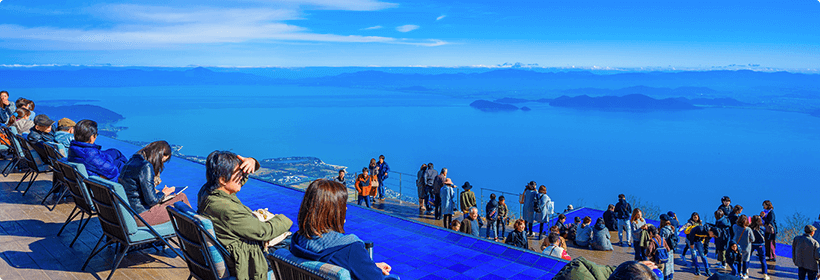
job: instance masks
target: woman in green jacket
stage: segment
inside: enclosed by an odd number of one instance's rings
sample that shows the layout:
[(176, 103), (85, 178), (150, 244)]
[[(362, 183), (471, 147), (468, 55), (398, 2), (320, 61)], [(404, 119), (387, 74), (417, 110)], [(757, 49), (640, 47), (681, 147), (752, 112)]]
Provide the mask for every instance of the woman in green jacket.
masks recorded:
[(259, 164), (254, 158), (244, 158), (228, 151), (213, 151), (206, 160), (206, 170), (207, 182), (198, 193), (198, 213), (209, 219), (213, 222), (215, 234), (218, 240), (227, 250), (232, 257), (226, 260), (231, 276), (236, 276), (236, 280), (268, 280), (268, 265), (264, 253), (265, 243), (289, 231), (293, 223), (290, 219), (283, 215), (268, 215), (253, 211), (245, 205), (237, 198), (236, 194), (248, 179), (247, 175), (254, 172), (259, 168)]

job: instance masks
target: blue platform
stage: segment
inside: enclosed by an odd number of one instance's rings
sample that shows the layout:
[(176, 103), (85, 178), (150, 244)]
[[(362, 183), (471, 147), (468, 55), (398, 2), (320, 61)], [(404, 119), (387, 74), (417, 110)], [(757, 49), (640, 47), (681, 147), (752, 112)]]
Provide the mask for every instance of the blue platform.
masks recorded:
[[(350, 204), (347, 213), (345, 230), (375, 244), (374, 261), (385, 262), (391, 265), (395, 274), (399, 275), (404, 279), (550, 279), (565, 265), (566, 261), (527, 251), (463, 234), (367, 209)], [(295, 223), (304, 192), (258, 180), (250, 180), (237, 195), (250, 209), (267, 208), (273, 213), (286, 215)], [(165, 171), (161, 174), (163, 185), (182, 187), (190, 186), (185, 192), (194, 208), (196, 208), (196, 194), (205, 181), (205, 166), (179, 158), (175, 158), (166, 164)], [(96, 142), (104, 148), (116, 148), (128, 157), (138, 150), (137, 146), (106, 137), (99, 137)], [(297, 231), (295, 224), (291, 231)]]

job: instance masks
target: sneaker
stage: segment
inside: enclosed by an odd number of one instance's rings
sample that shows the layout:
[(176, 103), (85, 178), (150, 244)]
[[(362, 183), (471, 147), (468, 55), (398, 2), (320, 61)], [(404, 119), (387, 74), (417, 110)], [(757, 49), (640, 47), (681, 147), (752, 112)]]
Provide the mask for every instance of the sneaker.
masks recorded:
[(748, 275), (743, 275), (742, 279), (748, 279), (749, 278)]
[(770, 277), (768, 275), (764, 275), (763, 278), (765, 280), (770, 280)]

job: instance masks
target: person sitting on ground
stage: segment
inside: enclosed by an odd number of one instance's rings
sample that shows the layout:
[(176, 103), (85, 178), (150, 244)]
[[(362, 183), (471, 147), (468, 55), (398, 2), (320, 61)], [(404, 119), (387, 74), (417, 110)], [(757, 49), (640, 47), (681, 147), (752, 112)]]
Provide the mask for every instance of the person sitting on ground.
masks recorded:
[(573, 211), (574, 209), (573, 205), (569, 204), (565, 210), (564, 209), (564, 213), (567, 213)]
[(572, 241), (574, 243), (576, 238), (578, 229), (580, 229), (580, 227), (582, 223), (582, 221), (580, 217), (576, 216), (575, 218), (574, 216), (574, 222), (570, 224), (567, 230), (567, 237), (564, 239)]
[(583, 224), (577, 230), (575, 241), (576, 245), (582, 248), (589, 248), (592, 237), (592, 233), (591, 218), (587, 215), (583, 220)]
[(334, 178), (334, 181), (338, 182), (347, 188), (346, 181), (346, 176), (345, 178), (346, 173), (345, 169), (340, 169), (338, 172), (338, 176)]
[(30, 143), (47, 142), (55, 142), (55, 136), (52, 130), (52, 125), (54, 121), (44, 114), (40, 114), (34, 118), (34, 122), (35, 126), (31, 129), (27, 139)]
[[(132, 209), (150, 225), (157, 225), (170, 221), (170, 217), (165, 209), (168, 206), (180, 201), (191, 206), (185, 193), (179, 193), (172, 198), (167, 198), (175, 191), (175, 187), (164, 187), (160, 192), (156, 188), (161, 182), (160, 175), (164, 168), (165, 163), (171, 159), (172, 153), (170, 145), (165, 141), (156, 141), (147, 145), (135, 153), (123, 167), (118, 181), (122, 185)], [(140, 219), (136, 219), (138, 226), (145, 226)]]
[(498, 217), (498, 210), (499, 204), (494, 193), (490, 194), (490, 199), (485, 206), (485, 217), (487, 221), (488, 226), (486, 232), (486, 238), (490, 239), (490, 237), (497, 242), (498, 240), (498, 232), (496, 226), (495, 228), (496, 220)]
[[(293, 223), (289, 218), (283, 215), (263, 214), (258, 211), (253, 211), (242, 203), (236, 195), (248, 179), (248, 175), (253, 173), (260, 168), (258, 161), (252, 158), (245, 158), (228, 151), (214, 151), (208, 155), (205, 163), (207, 180), (198, 193), (198, 213), (213, 222), (214, 232), (217, 239), (228, 251), (230, 257), (225, 259), (231, 276), (235, 276), (237, 280), (260, 279), (267, 279), (269, 271), (268, 265), (262, 245), (288, 232)], [(80, 132), (82, 124), (81, 120), (77, 125)], [(346, 189), (343, 195), (346, 201), (347, 195)]]
[(357, 199), (357, 203), (360, 207), (364, 202), (366, 206), (368, 208), (372, 207), (368, 196), (369, 196), (371, 188), (371, 178), (369, 175), (369, 169), (366, 167), (364, 167), (361, 174), (357, 177), (356, 184), (356, 188), (358, 195)]
[(505, 244), (524, 249), (528, 249), (528, 241), (526, 237), (524, 232), (526, 223), (523, 219), (519, 219), (514, 222), (514, 230), (509, 233), (505, 240)]
[(58, 121), (58, 131), (55, 133), (54, 142), (61, 144), (67, 149), (70, 145), (71, 141), (75, 140), (74, 135), (74, 128), (76, 123), (70, 119), (66, 118), (63, 118)]
[(550, 245), (542, 249), (543, 254), (557, 258), (563, 259), (569, 261), (571, 260), (571, 258), (564, 248), (560, 247), (560, 241), (561, 237), (557, 233), (551, 232), (546, 240), (548, 240)]
[(97, 130), (97, 123), (91, 120), (81, 120), (75, 127), (75, 140), (70, 143), (67, 160), (71, 162), (84, 164), (86, 169), (90, 175), (96, 175), (111, 180), (116, 180), (119, 176), (120, 171), (127, 160), (120, 151), (112, 148), (102, 151), (100, 146), (95, 144), (98, 135)]
[(452, 220), (450, 223), (449, 228), (454, 231), (459, 232), (460, 232), (461, 222), (457, 220)]
[(729, 241), (727, 249), (725, 253), (725, 260), (727, 265), (731, 270), (731, 275), (741, 277), (740, 270), (740, 264), (742, 260), (742, 257), (737, 245), (733, 240)]
[(452, 220), (453, 216), (457, 210), (456, 207), (456, 199), (455, 195), (456, 191), (456, 187), (450, 178), (446, 178), (443, 187), (441, 187), (439, 196), (441, 200), (441, 208), (443, 219), (443, 225), (445, 228), (449, 225)]
[(8, 125), (16, 128), (18, 134), (22, 135), (30, 132), (31, 128), (35, 127), (34, 126), (34, 122), (28, 118), (31, 113), (28, 109), (19, 107), (15, 110), (16, 117), (12, 117), (9, 121)]
[(472, 235), (478, 237), (480, 236), (480, 228), (482, 224), (478, 215), (478, 207), (473, 207), (469, 209), (469, 214), (465, 216), (462, 220), (461, 232)]
[(559, 229), (559, 233), (562, 237), (566, 239), (569, 230), (570, 224), (566, 224), (566, 216), (563, 214), (559, 214), (555, 224), (554, 223), (554, 227), (556, 227)]
[(793, 239), (792, 248), (793, 264), (798, 267), (798, 279), (802, 280), (806, 279), (813, 280), (818, 278), (818, 261), (820, 261), (820, 243), (812, 237), (818, 229), (811, 225), (806, 225), (804, 228), (804, 234)]
[(611, 204), (609, 204), (607, 209), (608, 210), (603, 213), (603, 217), (605, 224), (609, 231), (616, 231), (617, 229), (617, 220), (615, 217), (615, 211), (614, 213), (615, 206)]
[(324, 262), (339, 266), (348, 270), (352, 279), (397, 279), (398, 277), (390, 274), (391, 268), (388, 264), (381, 262), (377, 263), (372, 260), (363, 241), (353, 234), (345, 234), (347, 191), (345, 187), (336, 182), (320, 179), (312, 182), (306, 190), (298, 214), (298, 230), (291, 240), (290, 250), (294, 256), (310, 260)]
[(460, 208), (466, 215), (470, 209), (477, 206), (475, 193), (471, 190), (473, 186), (469, 182), (465, 182), (463, 186), (462, 185), (463, 190), (460, 194)]
[(595, 250), (610, 251), (614, 249), (611, 243), (611, 235), (609, 230), (606, 226), (603, 218), (598, 218), (593, 228), (593, 235), (591, 245), (592, 249)]
[(14, 114), (17, 108), (15, 104), (10, 102), (9, 95), (7, 91), (0, 91), (0, 123), (7, 124), (13, 117), (14, 119)]
[(567, 264), (551, 279), (556, 280), (574, 280), (581, 279), (596, 280), (619, 279), (659, 280), (657, 269), (654, 263), (647, 261), (641, 262), (629, 261), (617, 266), (599, 265), (582, 257), (578, 257)]
[(496, 232), (502, 239), (506, 234), (506, 226), (508, 219), (508, 209), (506, 203), (506, 198), (502, 194), (499, 198), (499, 203), (497, 212), (496, 227)]
[[(564, 238), (560, 236), (560, 232), (558, 227), (557, 226), (553, 226), (549, 229), (551, 233), (555, 233), (559, 235), (559, 243), (558, 241), (559, 246), (563, 248), (565, 250), (567, 249), (567, 245), (565, 240)], [(541, 245), (541, 249), (542, 251), (551, 244), (548, 239), (544, 239)]]

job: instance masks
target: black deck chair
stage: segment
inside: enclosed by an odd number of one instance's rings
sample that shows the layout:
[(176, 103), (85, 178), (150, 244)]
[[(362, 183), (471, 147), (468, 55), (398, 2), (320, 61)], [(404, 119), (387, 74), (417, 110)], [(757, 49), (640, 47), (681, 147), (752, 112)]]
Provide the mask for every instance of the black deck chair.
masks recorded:
[(84, 180), (87, 176), (87, 172), (83, 164), (58, 161), (56, 163), (57, 169), (61, 170), (65, 177), (66, 181), (67, 187), (74, 200), (75, 206), (56, 235), (59, 236), (68, 224), (80, 214), (80, 222), (78, 226), (77, 232), (69, 247), (72, 247), (92, 217), (97, 215), (96, 209), (93, 204), (90, 194), (85, 184)]
[(227, 251), (203, 225), (202, 221), (192, 216), (190, 208), (183, 203), (178, 207), (171, 206), (166, 207), (178, 238), (180, 247), (190, 272), (189, 280), (193, 278), (200, 280), (219, 280), (219, 273), (217, 266), (222, 273), (227, 274), (227, 269), (224, 263), (225, 258), (230, 258), (230, 254)]
[(25, 156), (21, 150), (20, 144), (14, 134), (9, 127), (4, 126), (0, 130), (6, 135), (9, 140), (11, 145), (9, 145), (10, 153), (12, 157), (11, 161), (6, 165), (2, 171), (2, 176), (6, 177), (19, 166), (21, 160), (24, 160)]
[[(56, 164), (63, 156), (56, 149), (55, 147), (43, 142), (34, 144), (35, 148), (42, 157), (44, 154), (47, 161), (51, 167), (53, 172), (52, 177), (52, 189), (46, 194), (41, 202), (44, 205), (51, 211), (55, 209), (57, 204), (63, 199), (68, 192), (67, 183), (62, 169)], [(57, 194), (55, 193), (60, 192), (54, 204), (50, 209), (46, 202), (50, 194)], [(63, 189), (61, 192), (58, 190)]]
[(30, 179), (26, 188), (23, 192), (23, 197), (25, 195), (39, 175), (39, 174), (44, 173), (50, 172), (51, 168), (46, 163), (38, 164), (35, 159), (34, 154), (37, 152), (30, 148), (31, 146), (28, 142), (19, 135), (15, 135), (16, 140), (20, 143), (21, 149), (25, 155), (25, 159), (20, 162), (25, 162), (26, 172), (21, 180), (15, 188), (15, 190), (18, 190), (20, 186), (25, 180), (29, 176), (31, 175)]
[[(109, 245), (117, 244), (118, 251), (108, 279), (111, 278), (124, 257), (132, 247), (144, 244), (150, 244), (161, 241), (164, 245), (172, 249), (176, 255), (181, 256), (166, 240), (177, 236), (170, 222), (154, 226), (150, 226), (133, 210), (125, 199), (125, 192), (120, 184), (94, 176), (84, 180), (91, 194), (91, 198), (96, 208), (103, 233), (99, 240), (81, 269), (85, 269), (91, 259)], [(137, 228), (135, 217), (147, 226)], [(101, 243), (107, 237), (108, 241), (100, 248)]]

